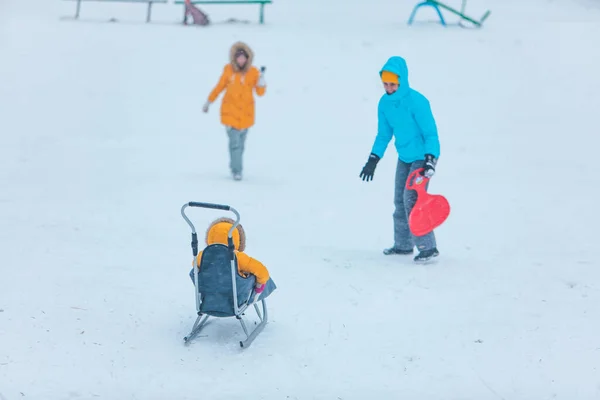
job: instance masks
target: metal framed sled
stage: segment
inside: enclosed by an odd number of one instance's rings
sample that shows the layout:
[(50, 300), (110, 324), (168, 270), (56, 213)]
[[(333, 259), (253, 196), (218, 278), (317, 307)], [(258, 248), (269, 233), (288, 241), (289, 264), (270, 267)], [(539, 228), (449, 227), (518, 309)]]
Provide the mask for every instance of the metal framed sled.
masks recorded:
[[(181, 207), (181, 214), (192, 230), (193, 270), (189, 272), (195, 288), (196, 311), (197, 318), (189, 334), (184, 337), (184, 343), (189, 344), (201, 331), (210, 317), (222, 318), (229, 317), (234, 317), (239, 320), (247, 339), (238, 342), (242, 348), (247, 348), (262, 331), (267, 323), (268, 318), (266, 301), (265, 297), (275, 288), (274, 284), (270, 279), (264, 292), (258, 297), (254, 291), (255, 281), (254, 276), (242, 277), (238, 272), (237, 260), (233, 238), (233, 233), (239, 224), (241, 215), (232, 206), (198, 202), (188, 202)], [(228, 233), (228, 245), (220, 244), (210, 244), (203, 251), (198, 269), (198, 240), (195, 227), (184, 211), (188, 207), (194, 207), (230, 211), (235, 214), (236, 219)], [(245, 312), (253, 305), (260, 321), (254, 329), (250, 332), (244, 319)], [(259, 308), (258, 302), (262, 307), (262, 314)]]

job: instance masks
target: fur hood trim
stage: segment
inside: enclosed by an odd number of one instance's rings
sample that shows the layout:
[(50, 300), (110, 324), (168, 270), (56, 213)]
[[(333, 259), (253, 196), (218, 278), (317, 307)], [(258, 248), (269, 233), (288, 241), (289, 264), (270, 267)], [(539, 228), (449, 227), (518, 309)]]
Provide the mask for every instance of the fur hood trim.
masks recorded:
[[(209, 236), (217, 236), (222, 240), (218, 240), (223, 244), (227, 245), (227, 234), (235, 222), (232, 218), (223, 217), (215, 220), (209, 225), (206, 231), (205, 237), (205, 241), (206, 245), (209, 245)], [(243, 227), (240, 223), (236, 228), (238, 235), (234, 232), (233, 236), (235, 245), (237, 250), (241, 252), (245, 251), (246, 245), (246, 235)], [(223, 224), (223, 223), (227, 224), (226, 231), (224, 229), (220, 232), (213, 231), (217, 225)], [(236, 237), (239, 236), (239, 244), (238, 241)]]
[[(230, 49), (229, 58), (230, 58), (230, 62), (235, 72), (246, 72), (251, 68), (254, 57), (254, 54), (251, 48), (244, 42), (239, 41), (234, 43)], [(236, 51), (241, 49), (248, 55), (248, 59), (243, 69), (240, 69), (235, 62), (235, 55)]]

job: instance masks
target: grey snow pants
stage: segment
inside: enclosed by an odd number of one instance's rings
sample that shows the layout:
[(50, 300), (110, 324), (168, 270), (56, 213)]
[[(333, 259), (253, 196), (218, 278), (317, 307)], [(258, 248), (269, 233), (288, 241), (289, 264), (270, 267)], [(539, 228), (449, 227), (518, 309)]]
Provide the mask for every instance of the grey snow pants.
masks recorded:
[(424, 160), (419, 160), (412, 163), (408, 163), (398, 160), (395, 178), (395, 196), (394, 201), (395, 207), (395, 211), (393, 215), (394, 227), (394, 247), (403, 250), (409, 250), (417, 246), (418, 250), (420, 251), (433, 249), (436, 245), (436, 241), (434, 231), (420, 237), (414, 236), (410, 231), (408, 224), (408, 217), (417, 200), (417, 191), (405, 189), (408, 176), (414, 171), (424, 167)]
[(243, 166), (243, 155), (248, 129), (238, 130), (231, 127), (225, 127), (229, 138), (230, 167), (232, 173), (237, 174), (242, 172)]

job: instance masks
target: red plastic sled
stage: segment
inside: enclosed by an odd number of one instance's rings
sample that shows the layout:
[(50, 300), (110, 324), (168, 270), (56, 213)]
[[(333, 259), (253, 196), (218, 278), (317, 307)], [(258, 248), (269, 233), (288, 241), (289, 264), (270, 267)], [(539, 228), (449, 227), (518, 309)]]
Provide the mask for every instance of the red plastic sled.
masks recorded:
[(409, 175), (406, 185), (406, 189), (417, 191), (417, 200), (409, 216), (408, 221), (409, 227), (413, 235), (418, 236), (423, 236), (429, 233), (442, 224), (448, 218), (450, 211), (450, 206), (448, 200), (441, 195), (433, 195), (426, 192), (426, 183), (430, 179), (420, 174), (425, 169), (418, 169)]

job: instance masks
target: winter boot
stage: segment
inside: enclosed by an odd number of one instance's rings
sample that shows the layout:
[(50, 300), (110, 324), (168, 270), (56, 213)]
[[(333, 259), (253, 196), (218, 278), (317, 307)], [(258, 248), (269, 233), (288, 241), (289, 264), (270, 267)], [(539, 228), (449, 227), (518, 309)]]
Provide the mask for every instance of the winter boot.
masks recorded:
[(233, 179), (237, 181), (243, 180), (242, 179), (242, 174), (240, 173), (233, 173)]
[(437, 248), (433, 248), (433, 249), (421, 251), (414, 259), (414, 261), (419, 263), (426, 262), (439, 255), (439, 250), (438, 252)]
[(413, 253), (413, 249), (405, 250), (399, 249), (395, 247), (390, 247), (392, 248), (387, 248), (383, 250), (383, 254), (386, 255), (412, 255)]

